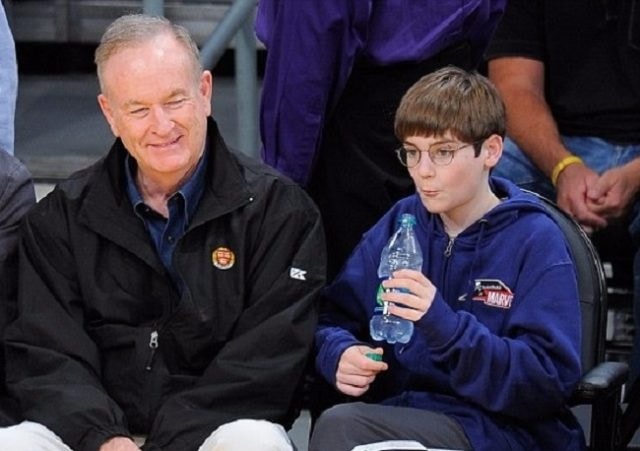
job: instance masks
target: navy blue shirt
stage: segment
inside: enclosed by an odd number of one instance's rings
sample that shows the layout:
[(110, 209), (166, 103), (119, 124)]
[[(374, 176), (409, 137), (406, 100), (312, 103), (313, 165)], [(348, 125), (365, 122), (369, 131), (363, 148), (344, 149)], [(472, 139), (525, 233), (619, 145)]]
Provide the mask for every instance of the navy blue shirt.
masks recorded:
[(203, 192), (206, 168), (207, 149), (203, 154), (194, 172), (173, 195), (167, 201), (169, 217), (164, 217), (145, 203), (138, 189), (135, 179), (135, 171), (137, 167), (135, 160), (129, 156), (125, 159), (125, 171), (127, 178), (127, 192), (136, 214), (143, 222), (151, 237), (160, 258), (180, 293), (183, 289), (183, 283), (180, 276), (173, 267), (172, 260), (177, 243), (183, 236), (191, 219), (194, 215)]

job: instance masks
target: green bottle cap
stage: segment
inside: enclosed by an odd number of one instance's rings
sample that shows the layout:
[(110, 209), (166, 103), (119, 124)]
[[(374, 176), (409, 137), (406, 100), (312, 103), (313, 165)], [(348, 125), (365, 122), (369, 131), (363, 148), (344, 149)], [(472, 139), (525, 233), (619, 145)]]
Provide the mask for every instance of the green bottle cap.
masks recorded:
[(365, 356), (375, 361), (382, 361), (382, 354), (381, 354), (370, 352), (371, 353), (366, 353)]

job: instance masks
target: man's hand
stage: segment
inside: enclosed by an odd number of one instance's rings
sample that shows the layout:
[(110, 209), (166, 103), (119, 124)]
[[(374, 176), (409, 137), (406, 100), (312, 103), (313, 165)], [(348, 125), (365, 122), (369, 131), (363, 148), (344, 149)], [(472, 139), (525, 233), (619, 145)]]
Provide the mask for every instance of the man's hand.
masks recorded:
[(588, 192), (592, 186), (595, 186), (599, 178), (598, 174), (583, 164), (573, 164), (568, 166), (560, 173), (557, 183), (557, 203), (559, 207), (571, 215), (588, 233), (596, 229), (607, 227), (607, 220), (605, 216), (591, 208), (591, 202), (588, 201)]
[(388, 365), (381, 361), (376, 361), (366, 356), (367, 353), (375, 353), (382, 354), (382, 348), (375, 349), (365, 346), (358, 345), (347, 348), (340, 357), (336, 374), (336, 388), (344, 394), (355, 397), (363, 395), (374, 381), (377, 374), (388, 369)]
[(390, 302), (389, 309), (389, 313), (414, 322), (418, 320), (424, 316), (432, 304), (436, 292), (436, 288), (427, 277), (420, 272), (415, 270), (404, 269), (393, 273), (393, 278), (385, 280), (382, 284), (385, 289), (404, 289), (404, 291), (385, 291), (381, 296), (381, 300)]
[(119, 437), (113, 437), (108, 440), (100, 447), (99, 451), (140, 451), (140, 448), (136, 445), (132, 439), (125, 437), (117, 436)]
[(634, 162), (626, 165), (610, 169), (602, 174), (589, 188), (587, 192), (587, 206), (592, 212), (608, 219), (613, 219), (622, 217), (627, 211), (629, 207), (633, 202), (638, 191), (638, 181), (640, 174), (633, 166)]

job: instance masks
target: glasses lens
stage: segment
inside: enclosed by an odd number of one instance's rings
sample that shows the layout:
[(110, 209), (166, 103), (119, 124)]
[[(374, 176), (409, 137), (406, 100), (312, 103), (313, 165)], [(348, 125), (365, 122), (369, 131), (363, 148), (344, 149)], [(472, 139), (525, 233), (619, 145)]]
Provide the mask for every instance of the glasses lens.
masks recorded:
[(434, 164), (439, 165), (446, 165), (450, 164), (453, 159), (454, 154), (456, 149), (453, 145), (447, 144), (445, 145), (440, 145), (432, 147), (429, 151), (430, 157)]
[(421, 152), (419, 150), (415, 149), (411, 149), (403, 148), (404, 157), (405, 161), (405, 165), (410, 168), (415, 166), (419, 161), (421, 156)]
[[(475, 143), (467, 144), (462, 144), (457, 146), (453, 143), (439, 143), (434, 145), (427, 150), (430, 159), (432, 163), (438, 166), (444, 166), (449, 165), (452, 161), (456, 152), (463, 148), (475, 145)], [(395, 151), (401, 163), (406, 167), (411, 168), (415, 166), (419, 163), (422, 152), (419, 149), (407, 148), (403, 146)]]

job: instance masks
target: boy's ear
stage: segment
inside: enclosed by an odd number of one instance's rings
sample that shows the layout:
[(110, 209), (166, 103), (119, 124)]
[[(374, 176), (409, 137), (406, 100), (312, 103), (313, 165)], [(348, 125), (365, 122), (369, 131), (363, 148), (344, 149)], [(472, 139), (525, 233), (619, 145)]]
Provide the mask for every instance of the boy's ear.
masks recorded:
[(489, 168), (495, 167), (498, 163), (502, 155), (503, 149), (503, 141), (502, 137), (496, 134), (490, 135), (490, 137), (486, 139), (483, 145), (487, 152), (485, 158), (485, 165)]

